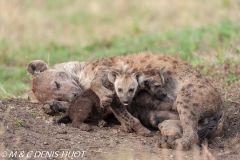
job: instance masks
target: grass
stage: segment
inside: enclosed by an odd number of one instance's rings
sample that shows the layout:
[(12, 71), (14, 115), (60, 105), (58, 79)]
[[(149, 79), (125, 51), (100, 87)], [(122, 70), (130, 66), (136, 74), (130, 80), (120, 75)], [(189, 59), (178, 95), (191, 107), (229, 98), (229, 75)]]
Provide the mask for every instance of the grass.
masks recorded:
[(23, 123), (21, 119), (16, 118), (15, 124), (19, 127), (23, 126)]
[[(184, 2), (178, 2), (174, 3), (166, 1), (160, 3), (156, 0), (151, 3), (144, 2), (140, 3), (134, 0), (130, 2), (117, 0), (116, 5), (107, 0), (105, 2), (95, 1), (86, 1), (81, 2), (74, 0), (70, 3), (62, 0), (57, 1), (31, 1), (27, 0), (21, 1), (6, 1), (0, 0), (1, 17), (5, 22), (0, 27), (0, 82), (1, 86), (0, 93), (0, 97), (25, 97), (30, 90), (30, 85), (31, 79), (26, 70), (27, 63), (31, 60), (40, 59), (52, 64), (75, 60), (80, 61), (87, 61), (103, 57), (124, 54), (131, 52), (144, 51), (162, 52), (168, 54), (178, 55), (183, 59), (189, 62), (195, 67), (202, 66), (201, 72), (208, 75), (214, 68), (222, 65), (228, 62), (233, 67), (240, 62), (240, 40), (240, 14), (238, 1), (234, 0), (224, 0), (220, 1), (214, 0), (210, 2), (200, 1), (195, 2), (188, 0)], [(230, 72), (227, 81), (232, 82), (240, 77)]]
[(32, 115), (35, 115), (36, 113), (36, 111), (35, 110), (31, 110), (28, 112)]

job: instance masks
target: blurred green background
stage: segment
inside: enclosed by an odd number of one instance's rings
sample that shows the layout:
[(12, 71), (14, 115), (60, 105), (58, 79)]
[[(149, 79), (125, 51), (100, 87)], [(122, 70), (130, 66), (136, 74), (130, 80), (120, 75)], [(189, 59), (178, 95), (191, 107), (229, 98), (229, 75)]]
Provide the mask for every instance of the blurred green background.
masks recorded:
[[(151, 51), (178, 55), (199, 69), (203, 74), (207, 75), (214, 72), (217, 75), (217, 69), (226, 64), (232, 67), (240, 63), (240, 0), (186, 0), (182, 1), (176, 0), (153, 0), (149, 1), (135, 0), (95, 0), (81, 1), (73, 0), (69, 1), (65, 0), (0, 0), (0, 97), (26, 97), (28, 92), (30, 91), (31, 77), (26, 71), (26, 67), (29, 61), (36, 59), (41, 59), (45, 61), (50, 65), (57, 63), (74, 60), (81, 61), (87, 61), (102, 57), (124, 54), (131, 52), (142, 51)], [(226, 81), (235, 81), (240, 76), (233, 73), (229, 73)]]

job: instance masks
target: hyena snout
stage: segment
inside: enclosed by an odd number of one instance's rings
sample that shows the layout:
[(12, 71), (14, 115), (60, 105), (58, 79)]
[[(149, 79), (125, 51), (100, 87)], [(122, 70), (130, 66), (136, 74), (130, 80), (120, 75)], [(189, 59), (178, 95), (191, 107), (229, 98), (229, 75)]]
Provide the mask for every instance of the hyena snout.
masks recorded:
[(63, 94), (53, 95), (52, 98), (57, 100), (62, 101), (70, 102), (79, 94), (77, 93), (66, 93), (68, 94)]
[(55, 91), (53, 94), (54, 97), (53, 98), (61, 101), (65, 101), (70, 102), (78, 95), (83, 91), (80, 87), (71, 87), (71, 88), (69, 87), (68, 89), (64, 89), (64, 88), (61, 90)]
[(78, 94), (79, 93), (71, 93), (70, 95), (70, 99), (74, 99)]
[(66, 97), (67, 101), (71, 102), (74, 98), (82, 92), (82, 90), (78, 90), (80, 91), (77, 91), (73, 92), (75, 91), (72, 92), (67, 94)]
[(123, 96), (125, 97), (120, 97), (120, 100), (122, 104), (126, 106), (130, 104), (132, 100), (132, 98), (127, 96)]
[(162, 100), (167, 97), (167, 92), (163, 89), (164, 90), (160, 90), (157, 95), (157, 97), (161, 100)]

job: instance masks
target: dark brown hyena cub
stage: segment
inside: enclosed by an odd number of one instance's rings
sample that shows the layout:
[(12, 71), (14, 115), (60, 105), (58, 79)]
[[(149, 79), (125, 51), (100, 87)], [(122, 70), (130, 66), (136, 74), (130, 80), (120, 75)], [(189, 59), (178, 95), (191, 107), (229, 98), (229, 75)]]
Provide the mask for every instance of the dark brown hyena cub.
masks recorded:
[(143, 71), (144, 75), (145, 75), (145, 79), (140, 85), (139, 89), (134, 98), (132, 103), (129, 107), (129, 112), (134, 115), (133, 116), (137, 118), (146, 126), (157, 128), (159, 123), (169, 119), (178, 120), (179, 118), (178, 113), (175, 111), (171, 111), (174, 99), (169, 96), (165, 87), (165, 82), (163, 74), (164, 70), (164, 67), (160, 69), (155, 69), (147, 70)]
[(84, 131), (91, 131), (91, 127), (87, 124), (83, 122), (87, 121), (92, 121), (97, 122), (101, 126), (106, 126), (106, 122), (102, 119), (104, 119), (112, 112), (107, 108), (103, 108), (99, 106), (100, 102), (99, 98), (98, 97), (91, 89), (87, 89), (87, 90), (80, 94), (75, 98), (72, 100), (68, 109), (65, 116), (57, 121), (59, 123), (67, 123), (72, 122), (72, 126), (78, 128), (79, 128)]

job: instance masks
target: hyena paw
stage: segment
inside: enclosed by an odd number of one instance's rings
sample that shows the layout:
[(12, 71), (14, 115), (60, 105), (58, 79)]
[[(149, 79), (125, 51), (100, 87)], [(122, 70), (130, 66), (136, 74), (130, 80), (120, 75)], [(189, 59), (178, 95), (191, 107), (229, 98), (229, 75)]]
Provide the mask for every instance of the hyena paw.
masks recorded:
[(173, 141), (177, 139), (178, 138), (180, 137), (176, 136), (162, 136), (157, 142), (157, 146), (160, 148), (172, 148)]
[(100, 103), (101, 107), (105, 108), (110, 106), (112, 102), (112, 98), (104, 97), (106, 98), (102, 98), (100, 101)]
[(101, 107), (109, 107), (112, 102), (114, 95), (114, 93), (112, 91), (106, 90), (103, 95), (101, 95), (100, 99), (100, 103)]
[(145, 128), (140, 129), (142, 130), (137, 131), (138, 134), (143, 136), (146, 137), (152, 137), (153, 135), (151, 131)]
[(92, 130), (91, 126), (87, 124), (84, 123), (79, 126), (80, 130), (89, 132), (90, 131)]
[(191, 145), (190, 141), (186, 140), (182, 138), (178, 139), (176, 139), (176, 140), (172, 142), (172, 148), (178, 150), (189, 150), (191, 146)]
[(49, 115), (53, 115), (57, 113), (59, 113), (59, 108), (58, 103), (54, 100), (50, 100), (46, 101), (43, 105), (43, 107), (42, 107), (45, 113)]

